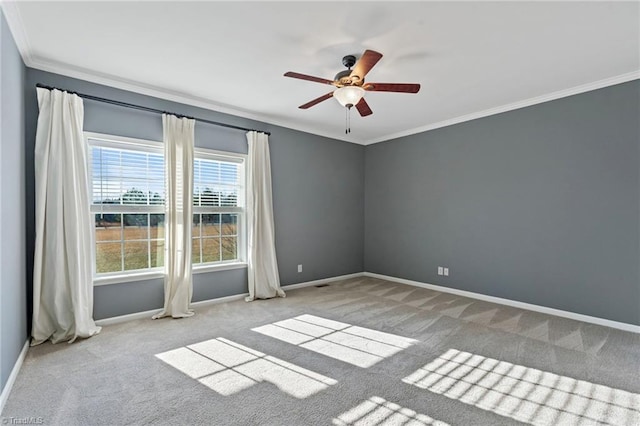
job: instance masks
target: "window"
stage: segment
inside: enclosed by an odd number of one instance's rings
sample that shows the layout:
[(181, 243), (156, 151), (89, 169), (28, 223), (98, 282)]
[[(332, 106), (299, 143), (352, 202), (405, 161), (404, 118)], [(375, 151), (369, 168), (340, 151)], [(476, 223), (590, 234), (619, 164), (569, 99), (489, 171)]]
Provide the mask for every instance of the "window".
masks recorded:
[(92, 184), (91, 210), (95, 221), (95, 274), (110, 274), (163, 267), (164, 263), (164, 169), (162, 145), (157, 143), (144, 143), (140, 141), (111, 140), (88, 137), (89, 144)]
[(194, 265), (216, 262), (227, 262), (241, 260), (242, 234), (241, 230), (244, 222), (244, 163), (241, 157), (225, 157), (196, 150), (194, 165), (193, 229), (192, 260)]
[[(86, 134), (90, 155), (91, 193), (91, 213), (95, 222), (95, 277), (103, 278), (149, 272), (160, 272), (164, 264), (165, 247), (164, 226), (165, 192), (163, 147), (161, 143), (102, 135)], [(244, 260), (244, 156), (197, 149), (194, 156), (193, 232), (192, 257), (195, 271), (225, 263), (237, 263)]]

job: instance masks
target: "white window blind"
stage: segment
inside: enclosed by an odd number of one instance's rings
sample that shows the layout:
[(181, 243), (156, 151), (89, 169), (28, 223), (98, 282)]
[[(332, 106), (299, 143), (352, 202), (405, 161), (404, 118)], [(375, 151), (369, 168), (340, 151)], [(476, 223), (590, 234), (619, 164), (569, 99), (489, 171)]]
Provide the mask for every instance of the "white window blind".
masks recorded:
[(163, 157), (161, 153), (142, 152), (129, 149), (122, 149), (100, 146), (98, 141), (93, 139), (94, 144), (91, 148), (92, 168), (92, 187), (93, 191), (92, 198), (94, 206), (99, 206), (102, 212), (106, 206), (115, 205), (152, 205), (159, 206), (164, 205), (164, 168)]
[[(163, 148), (162, 143), (103, 135), (86, 134), (90, 155), (91, 195), (91, 210), (95, 223), (95, 276), (105, 278), (149, 271), (160, 271), (164, 263), (165, 242), (164, 237), (165, 188)], [(203, 268), (222, 263), (230, 263), (244, 260), (245, 245), (244, 236), (245, 199), (244, 156), (201, 149), (196, 149), (194, 163), (193, 223), (192, 232), (193, 241), (192, 250), (193, 268)]]
[(117, 140), (88, 137), (92, 186), (91, 209), (95, 223), (95, 270), (98, 275), (120, 274), (126, 271), (136, 271), (150, 269), (158, 269), (164, 265), (164, 162), (161, 144), (157, 143), (126, 140)]
[(241, 261), (242, 231), (244, 216), (244, 159), (223, 157), (196, 152), (196, 157), (194, 163), (194, 206), (192, 258), (194, 264), (205, 264), (219, 262)]

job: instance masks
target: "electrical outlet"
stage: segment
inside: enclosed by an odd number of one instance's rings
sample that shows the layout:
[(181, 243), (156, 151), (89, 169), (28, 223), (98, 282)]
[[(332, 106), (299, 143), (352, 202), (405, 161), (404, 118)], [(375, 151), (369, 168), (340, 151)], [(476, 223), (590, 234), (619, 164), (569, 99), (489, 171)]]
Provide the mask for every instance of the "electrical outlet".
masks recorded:
[(444, 270), (444, 276), (449, 276), (449, 268), (445, 267)]
[(298, 274), (299, 273), (303, 272), (302, 271), (302, 264), (299, 264), (297, 267)]
[(443, 267), (439, 266), (438, 267), (438, 275), (443, 275)]

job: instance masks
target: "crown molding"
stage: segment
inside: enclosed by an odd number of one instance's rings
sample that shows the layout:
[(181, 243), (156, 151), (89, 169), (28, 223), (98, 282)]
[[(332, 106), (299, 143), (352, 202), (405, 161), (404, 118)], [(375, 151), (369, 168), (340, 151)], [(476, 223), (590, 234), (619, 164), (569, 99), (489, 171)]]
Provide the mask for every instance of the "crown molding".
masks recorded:
[(539, 96), (465, 115), (445, 120), (419, 127), (369, 140), (365, 145), (370, 145), (420, 133), (469, 121), (514, 110), (527, 107), (546, 102), (587, 92), (630, 81), (640, 79), (640, 69), (632, 72), (608, 78)]
[(165, 89), (131, 80), (121, 78), (108, 74), (98, 72), (31, 55), (29, 64), (25, 59), (25, 64), (31, 68), (75, 78), (86, 81), (161, 99), (197, 107), (212, 111), (231, 115), (256, 121), (268, 125), (274, 125), (342, 141), (364, 145), (366, 143), (353, 140), (338, 138), (334, 135), (313, 128), (303, 127), (292, 121), (277, 119), (266, 114), (259, 114), (203, 98)]
[(23, 60), (28, 67), (32, 61), (31, 54), (32, 50), (30, 45), (28, 39), (22, 19), (16, 1), (9, 1), (9, 2), (0, 0), (0, 7), (2, 10), (19, 52)]
[(317, 128), (301, 126), (293, 120), (282, 120), (266, 114), (261, 114), (215, 102), (209, 99), (185, 94), (106, 74), (35, 56), (32, 52), (16, 2), (8, 2), (0, 0), (0, 4), (23, 61), (27, 67), (71, 77), (128, 91), (231, 115), (256, 121), (269, 125), (279, 126), (332, 139), (366, 146), (453, 125), (546, 102), (622, 83), (640, 79), (640, 70), (612, 77), (500, 106), (402, 131), (366, 140), (351, 139), (356, 136), (340, 137)]
[(519, 109), (550, 101), (583, 93), (634, 80), (640, 79), (640, 70), (608, 78), (508, 104), (437, 122), (395, 133), (383, 135), (379, 137), (362, 141), (338, 137), (318, 129), (301, 126), (292, 121), (275, 119), (267, 115), (263, 115), (217, 103), (207, 99), (183, 94), (100, 73), (27, 55), (22, 55), (26, 65), (32, 68), (63, 75), (91, 82), (158, 98), (257, 121), (266, 124), (279, 126), (332, 139), (366, 146), (457, 124), (510, 111)]
[(257, 114), (253, 112), (223, 104), (204, 98), (181, 93), (123, 78), (43, 58), (33, 54), (17, 4), (12, 1), (8, 2), (0, 1), (2, 9), (23, 61), (27, 67), (70, 77), (123, 90), (210, 110), (256, 121), (269, 125), (275, 125), (336, 140), (364, 145), (367, 141), (361, 141), (345, 138), (340, 138), (319, 129), (304, 127), (290, 120), (281, 120), (265, 114)]

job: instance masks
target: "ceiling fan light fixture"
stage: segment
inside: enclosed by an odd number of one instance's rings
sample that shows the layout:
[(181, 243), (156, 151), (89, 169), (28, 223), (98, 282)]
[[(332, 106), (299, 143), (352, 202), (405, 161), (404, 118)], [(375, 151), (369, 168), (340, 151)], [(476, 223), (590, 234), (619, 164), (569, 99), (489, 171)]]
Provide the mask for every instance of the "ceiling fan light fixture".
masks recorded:
[(350, 108), (355, 105), (363, 98), (365, 94), (365, 90), (360, 87), (356, 86), (346, 86), (336, 89), (333, 93), (333, 97), (344, 107)]

